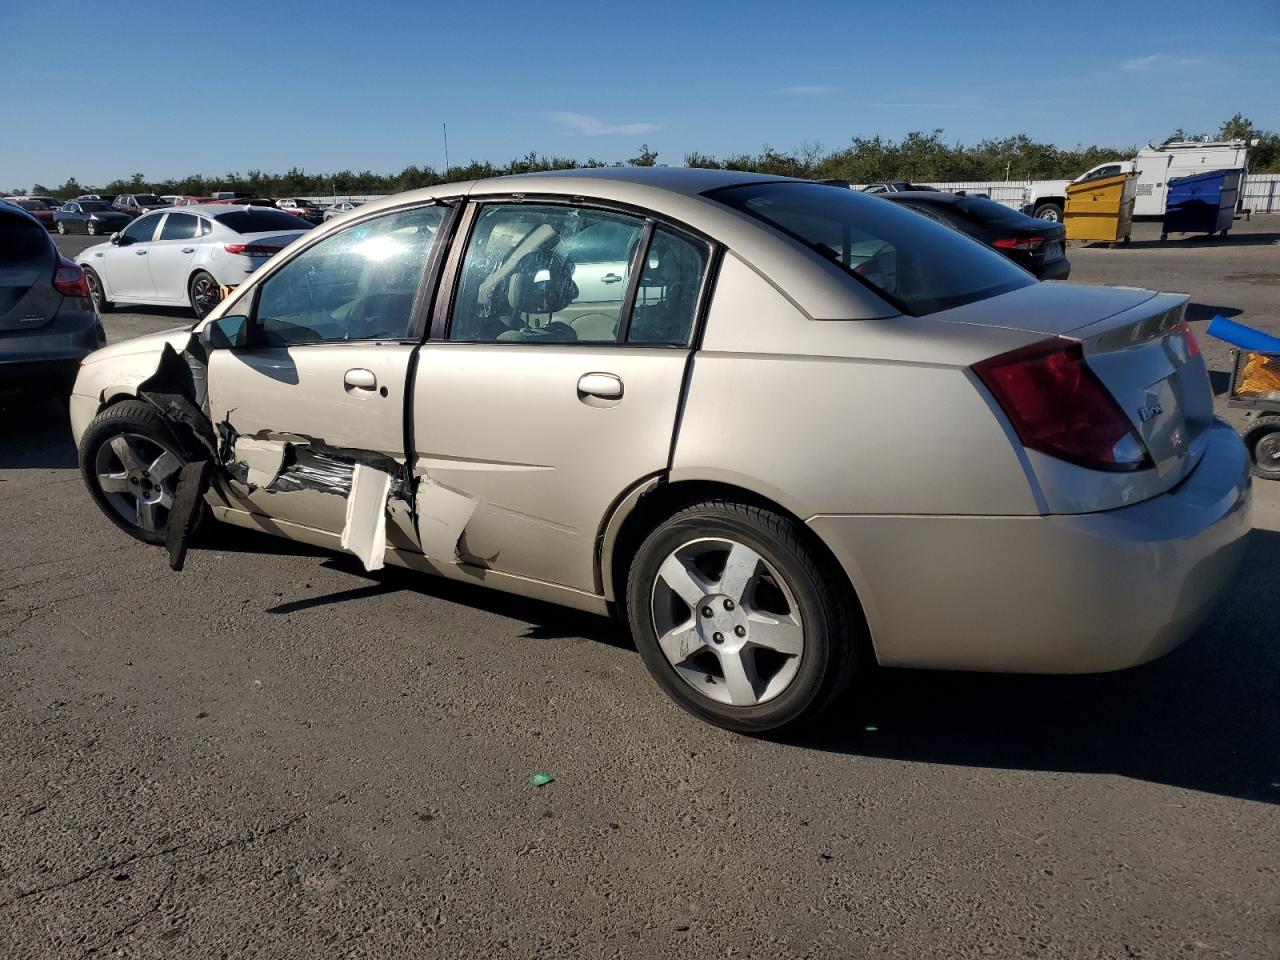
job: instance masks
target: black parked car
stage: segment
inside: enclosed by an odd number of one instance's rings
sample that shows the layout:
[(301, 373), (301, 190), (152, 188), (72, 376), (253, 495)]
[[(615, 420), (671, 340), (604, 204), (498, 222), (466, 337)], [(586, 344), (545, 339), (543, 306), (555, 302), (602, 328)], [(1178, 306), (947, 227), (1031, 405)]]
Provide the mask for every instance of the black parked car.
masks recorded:
[(103, 200), (77, 200), (70, 201), (54, 212), (54, 225), (59, 234), (86, 232), (90, 235), (108, 235), (122, 229), (130, 223), (133, 218), (127, 214), (114, 210), (110, 204)]
[(83, 270), (74, 262), (59, 254), (50, 235), (36, 218), (18, 206), (0, 201), (0, 289), (4, 294), (0, 299), (0, 391), (24, 391), (45, 394), (69, 394), (82, 358), (105, 344), (105, 337)]
[(994, 248), (1042, 280), (1066, 280), (1070, 273), (1070, 264), (1065, 255), (1065, 229), (1062, 224), (1030, 217), (983, 196), (972, 195), (962, 196), (950, 193), (930, 192), (883, 193), (883, 199), (905, 206), (956, 229)]

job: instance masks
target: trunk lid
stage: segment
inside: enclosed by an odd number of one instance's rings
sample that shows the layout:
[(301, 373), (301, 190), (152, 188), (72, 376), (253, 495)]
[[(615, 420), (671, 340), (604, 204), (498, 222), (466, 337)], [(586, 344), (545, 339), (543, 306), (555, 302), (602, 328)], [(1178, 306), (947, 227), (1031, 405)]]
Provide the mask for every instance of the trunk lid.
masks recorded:
[(1194, 468), (1203, 453), (1213, 418), (1213, 397), (1206, 365), (1183, 321), (1188, 295), (1160, 293), (1136, 288), (1094, 287), (1068, 283), (1046, 282), (933, 315), (934, 319), (1017, 330), (1047, 338), (1054, 337), (1080, 342), (1086, 364), (1107, 389), (1151, 455), (1152, 467), (1130, 473), (1102, 473), (1037, 454), (1031, 457), (1053, 512), (1079, 512), (1107, 509), (1142, 500), (1172, 488)]
[(0, 213), (0, 331), (23, 331), (45, 327), (60, 308), (62, 297), (52, 285), (56, 262), (53, 245), (44, 227), (32, 219), (19, 215)]

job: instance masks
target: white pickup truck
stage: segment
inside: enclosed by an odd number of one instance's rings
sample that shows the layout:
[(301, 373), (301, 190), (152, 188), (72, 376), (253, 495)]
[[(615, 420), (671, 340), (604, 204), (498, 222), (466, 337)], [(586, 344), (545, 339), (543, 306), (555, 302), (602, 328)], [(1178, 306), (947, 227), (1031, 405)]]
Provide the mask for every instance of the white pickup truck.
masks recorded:
[(1042, 182), (1024, 189), (1022, 212), (1046, 220), (1061, 221), (1065, 204), (1066, 189), (1070, 185), (1136, 171), (1138, 176), (1134, 216), (1160, 216), (1164, 215), (1169, 180), (1199, 172), (1230, 168), (1245, 168), (1248, 145), (1244, 140), (1226, 141), (1176, 141), (1142, 148), (1133, 160), (1109, 162), (1098, 165), (1071, 181), (1054, 181)]

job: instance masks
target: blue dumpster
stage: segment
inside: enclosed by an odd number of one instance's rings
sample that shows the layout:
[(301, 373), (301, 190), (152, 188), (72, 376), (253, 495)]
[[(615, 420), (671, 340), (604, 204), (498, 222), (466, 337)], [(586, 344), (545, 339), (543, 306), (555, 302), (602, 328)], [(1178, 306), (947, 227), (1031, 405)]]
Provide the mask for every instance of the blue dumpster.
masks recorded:
[(1210, 171), (1173, 179), (1168, 182), (1168, 190), (1161, 239), (1167, 239), (1168, 233), (1182, 233), (1227, 234), (1232, 224), (1244, 171), (1238, 167)]

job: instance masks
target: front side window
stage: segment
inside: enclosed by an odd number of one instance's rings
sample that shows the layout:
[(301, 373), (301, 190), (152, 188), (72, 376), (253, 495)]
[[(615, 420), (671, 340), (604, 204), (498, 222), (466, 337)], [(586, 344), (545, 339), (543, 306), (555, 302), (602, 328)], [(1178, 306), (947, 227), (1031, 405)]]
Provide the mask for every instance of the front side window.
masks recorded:
[(777, 182), (724, 188), (708, 192), (709, 197), (792, 236), (826, 260), (833, 262), (908, 314), (923, 315), (978, 301), (1036, 283), (1035, 279), (996, 252), (934, 222), (899, 208), (895, 203), (853, 191), (813, 183)]
[(169, 213), (166, 218), (158, 240), (182, 240), (193, 239), (199, 235), (199, 220), (191, 214)]
[(122, 237), (133, 243), (151, 241), (159, 218), (155, 216), (146, 216), (136, 220), (125, 228), (122, 232)]
[(380, 216), (332, 234), (292, 259), (261, 284), (256, 310), (256, 343), (269, 347), (321, 341), (385, 339), (403, 339), (411, 335), (412, 307), (421, 278), (444, 215), (444, 207), (430, 206)]

